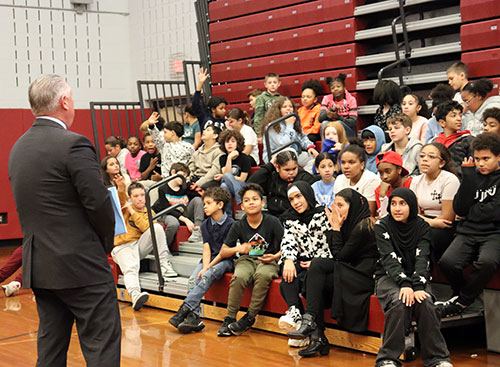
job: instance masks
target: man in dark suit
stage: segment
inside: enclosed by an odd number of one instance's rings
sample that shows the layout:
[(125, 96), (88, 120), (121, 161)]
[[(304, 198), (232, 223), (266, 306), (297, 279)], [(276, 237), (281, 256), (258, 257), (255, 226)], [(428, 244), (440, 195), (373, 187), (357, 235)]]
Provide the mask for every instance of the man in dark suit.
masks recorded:
[(73, 323), (76, 322), (81, 348), (88, 366), (120, 366), (121, 330), (120, 317), (113, 278), (106, 256), (113, 248), (114, 230), (114, 217), (110, 198), (101, 178), (95, 151), (91, 142), (85, 137), (69, 131), (74, 117), (74, 107), (71, 89), (63, 78), (55, 75), (46, 75), (38, 78), (29, 86), (29, 98), (32, 111), (36, 118), (32, 126), (14, 145), (9, 158), (9, 175), (23, 233), (23, 288), (31, 288), (35, 294), (39, 318), (37, 367), (53, 367), (66, 366), (67, 354)]

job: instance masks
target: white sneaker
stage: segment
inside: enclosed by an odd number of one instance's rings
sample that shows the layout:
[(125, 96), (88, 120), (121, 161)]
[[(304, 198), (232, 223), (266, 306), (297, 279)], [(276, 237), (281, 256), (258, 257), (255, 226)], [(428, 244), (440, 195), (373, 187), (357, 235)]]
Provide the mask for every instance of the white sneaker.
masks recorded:
[(167, 260), (165, 264), (162, 267), (162, 275), (164, 279), (167, 278), (177, 277), (178, 275), (173, 268), (171, 262)]
[(141, 292), (143, 293), (136, 292), (132, 297), (132, 306), (135, 311), (140, 310), (143, 306), (148, 300), (149, 298), (149, 294), (146, 292)]
[(203, 241), (202, 238), (201, 230), (199, 227), (195, 227), (192, 232), (192, 233), (188, 239), (188, 242), (195, 243), (201, 242)]
[(302, 317), (299, 309), (294, 306), (292, 306), (286, 311), (285, 315), (281, 316), (279, 320), (279, 326), (281, 329), (288, 330), (297, 330), (300, 326), (301, 321)]
[(458, 299), (458, 296), (455, 296), (445, 301), (438, 301), (434, 302), (434, 305), (437, 306), (445, 306), (452, 303)]
[(298, 347), (296, 348), (304, 347), (309, 345), (310, 339), (308, 338), (304, 338), (306, 339), (288, 339), (288, 346), (293, 347)]
[(6, 297), (10, 297), (18, 293), (21, 287), (21, 283), (17, 281), (12, 281), (6, 285), (2, 285), (2, 290), (3, 288)]
[(453, 367), (453, 365), (448, 361), (442, 360), (444, 361), (441, 361), (435, 365), (433, 366), (436, 367)]

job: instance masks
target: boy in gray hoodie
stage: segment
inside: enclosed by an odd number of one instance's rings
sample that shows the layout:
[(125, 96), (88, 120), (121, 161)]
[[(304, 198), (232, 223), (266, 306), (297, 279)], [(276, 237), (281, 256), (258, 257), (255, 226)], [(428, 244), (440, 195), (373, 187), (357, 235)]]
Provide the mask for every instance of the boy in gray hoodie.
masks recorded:
[(224, 124), (217, 121), (208, 121), (205, 126), (201, 138), (203, 143), (194, 153), (188, 163), (188, 166), (191, 172), (190, 180), (204, 189), (213, 186), (218, 186), (220, 183), (214, 180), (214, 176), (220, 173), (221, 169), (219, 161), (219, 156), (223, 154), (217, 142), (219, 134), (225, 128)]
[(408, 116), (404, 114), (397, 114), (390, 117), (387, 121), (387, 125), (391, 142), (383, 145), (382, 148), (382, 152), (390, 151), (394, 151), (400, 154), (403, 160), (403, 167), (409, 172), (409, 176), (414, 176), (419, 174), (419, 169), (418, 164), (419, 158), (419, 154), (422, 148), (422, 143), (417, 139), (409, 137), (409, 133), (411, 132), (412, 122)]

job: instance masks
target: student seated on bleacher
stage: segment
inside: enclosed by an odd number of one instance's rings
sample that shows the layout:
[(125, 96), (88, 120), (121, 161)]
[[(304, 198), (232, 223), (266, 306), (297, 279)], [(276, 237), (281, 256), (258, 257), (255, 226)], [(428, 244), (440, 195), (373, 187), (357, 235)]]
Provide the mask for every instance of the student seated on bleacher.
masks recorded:
[[(141, 292), (141, 288), (139, 278), (140, 260), (153, 251), (153, 246), (147, 212), (145, 206), (145, 190), (141, 183), (135, 182), (131, 184), (126, 193), (123, 178), (120, 176), (115, 179), (127, 232), (121, 235), (115, 236), (114, 243), (115, 246), (111, 253), (113, 260), (120, 268), (127, 291), (132, 301), (132, 306), (134, 310), (139, 310), (144, 304), (148, 300), (149, 296), (147, 292)], [(165, 279), (171, 277), (176, 277), (177, 273), (173, 269), (169, 261), (170, 253), (166, 244), (165, 234), (161, 225), (154, 222), (154, 230), (156, 238), (161, 269), (162, 274)]]
[[(280, 292), (288, 307), (287, 313), (279, 319), (279, 328), (295, 331), (300, 325), (304, 311), (300, 294), (305, 284), (306, 275), (313, 257), (332, 258), (326, 239), (326, 231), (331, 230), (330, 225), (323, 206), (318, 205), (312, 187), (307, 182), (297, 181), (288, 187), (288, 198), (292, 208), (287, 210), (280, 218), (284, 224), (284, 234), (281, 243), (281, 257), (279, 262), (281, 267), (283, 278), (280, 284)], [(290, 339), (288, 345), (300, 347), (308, 344)]]
[[(308, 172), (312, 172), (312, 168), (314, 163), (314, 159), (318, 153), (315, 148), (315, 144), (311, 142), (302, 129), (300, 120), (293, 116), (275, 125), (268, 130), (269, 138), (269, 147), (264, 138), (263, 147), (263, 161), (268, 164), (268, 151), (274, 151), (283, 146), (292, 142), (297, 142), (300, 146), (302, 151), (298, 154), (298, 149), (296, 145), (289, 146), (287, 149), (296, 151), (298, 155), (298, 164)], [(262, 121), (261, 131), (261, 135), (264, 136), (264, 132), (267, 125), (276, 120), (282, 117), (297, 111), (294, 102), (288, 97), (279, 97), (267, 112)]]
[(253, 127), (257, 135), (261, 138), (262, 127), (261, 129), (262, 120), (267, 112), (278, 98), (282, 96), (277, 92), (281, 84), (279, 75), (275, 73), (268, 73), (265, 77), (264, 85), (266, 89), (266, 91), (262, 93), (256, 98), (255, 102), (253, 118)]
[(174, 121), (164, 124), (163, 129), (163, 136), (160, 132), (157, 126), (159, 114), (154, 112), (147, 121), (149, 131), (161, 155), (161, 166), (162, 176), (165, 178), (169, 176), (170, 168), (173, 163), (179, 162), (187, 164), (190, 159), (193, 155), (194, 151), (193, 145), (182, 140), (184, 129), (182, 124)]
[[(222, 171), (214, 177), (221, 182), (221, 187), (225, 188), (235, 199), (237, 205), (241, 204), (241, 198), (238, 193), (240, 189), (244, 186), (251, 172), (251, 160), (249, 156), (243, 153), (244, 145), (244, 138), (237, 130), (225, 130), (220, 134), (219, 141), (220, 149), (225, 153), (219, 156), (219, 163)], [(226, 210), (227, 210), (228, 215), (232, 216), (232, 205), (228, 205)]]
[(428, 119), (430, 116), (430, 112), (427, 106), (426, 102), (424, 98), (418, 95), (414, 94), (408, 94), (403, 98), (402, 105), (402, 109), (403, 113), (407, 115), (411, 119), (412, 123), (412, 128), (409, 136), (419, 140), (423, 144), (425, 144), (425, 137)]
[(423, 219), (418, 216), (418, 205), (416, 195), (409, 188), (397, 188), (391, 193), (389, 200), (388, 215), (376, 222), (375, 229), (376, 240), (380, 258), (375, 271), (376, 279), (375, 292), (385, 314), (385, 321), (382, 345), (377, 355), (376, 367), (398, 367), (402, 364), (399, 358), (405, 349), (405, 334), (414, 315), (418, 325), (420, 345), (420, 353), (424, 366), (443, 367), (453, 367), (449, 361), (449, 352), (440, 330), (440, 319), (433, 301), (430, 283), (430, 248), (431, 244), (429, 226)]
[(219, 254), (220, 249), (225, 240), (234, 220), (224, 213), (224, 207), (230, 204), (231, 197), (227, 191), (219, 187), (212, 187), (207, 189), (203, 195), (203, 199), (204, 211), (208, 218), (203, 221), (201, 229), (203, 240), (203, 254), (200, 262), (193, 272), (188, 281), (188, 293), (182, 304), (176, 314), (169, 319), (169, 323), (178, 329), (181, 333), (185, 333), (201, 331), (205, 325), (200, 319), (200, 303), (206, 293), (214, 282), (222, 277), (225, 273), (233, 270), (234, 265), (231, 257), (223, 259)]
[(473, 138), (469, 130), (462, 130), (462, 107), (457, 101), (449, 101), (438, 106), (436, 110), (435, 116), (443, 130), (432, 142), (441, 143), (449, 150), (457, 172), (456, 173), (459, 178), (462, 176), (461, 167), (463, 160), (471, 155), (470, 146)]
[(426, 133), (425, 138), (426, 145), (439, 135), (443, 130), (439, 123), (435, 117), (435, 113), (438, 105), (453, 100), (454, 92), (453, 88), (449, 85), (445, 84), (439, 84), (431, 90), (429, 97), (432, 101), (432, 115), (429, 119), (427, 123)]
[(301, 99), (302, 106), (298, 110), (300, 120), (303, 132), (307, 135), (309, 139), (313, 142), (321, 140), (321, 122), (319, 121), (319, 117), (321, 109), (321, 104), (317, 102), (322, 90), (322, 84), (317, 80), (311, 79), (303, 83)]
[(182, 140), (191, 144), (196, 151), (201, 144), (201, 130), (199, 122), (192, 105), (186, 105), (184, 109), (184, 133), (182, 137)]
[(145, 152), (142, 148), (142, 144), (137, 136), (129, 136), (127, 143), (127, 147), (128, 151), (129, 151), (125, 157), (125, 167), (132, 181), (136, 181), (141, 179), (141, 174), (139, 170), (141, 159)]
[(376, 213), (376, 209), (375, 190), (380, 183), (380, 178), (374, 173), (366, 169), (366, 156), (363, 142), (358, 138), (352, 138), (350, 142), (351, 144), (344, 148), (340, 154), (341, 168), (343, 173), (336, 178), (334, 189), (334, 194), (337, 195), (337, 193), (346, 188), (351, 188), (361, 194), (367, 199), (370, 210), (372, 216), (375, 217)]
[(326, 82), (331, 92), (332, 93), (323, 97), (321, 104), (321, 110), (319, 120), (321, 123), (322, 121), (321, 130), (324, 130), (326, 124), (330, 121), (339, 121), (344, 128), (348, 137), (352, 137), (356, 136), (357, 116), (358, 116), (356, 99), (349, 92), (346, 88), (345, 85), (346, 74), (340, 73), (335, 78), (327, 77)]
[(483, 114), (482, 118), (484, 122), (484, 125), (483, 132), (491, 132), (500, 135), (500, 108), (491, 107), (493, 108), (486, 109)]
[(412, 177), (408, 177), (408, 171), (403, 166), (402, 157), (396, 152), (388, 151), (390, 152), (383, 152), (376, 156), (376, 162), (379, 175), (381, 182), (379, 186), (375, 190), (375, 197), (377, 205), (377, 218), (381, 218), (388, 214), (387, 210), (389, 197), (393, 190), (399, 187), (404, 187), (409, 188), (412, 181)]
[(297, 160), (297, 154), (293, 151), (283, 151), (277, 154), (274, 162), (270, 162), (264, 165), (249, 178), (248, 182), (257, 184), (261, 186), (267, 199), (267, 208), (270, 214), (278, 217), (291, 207), (287, 195), (287, 188), (292, 182), (299, 181), (303, 181), (313, 184), (316, 180), (310, 173), (306, 172), (299, 168)]
[(466, 107), (472, 114), (471, 118), (466, 120), (466, 129), (470, 131), (471, 135), (475, 136), (482, 133), (484, 120), (482, 118), (483, 113), (486, 109), (494, 107), (496, 108), (500, 108), (500, 97), (499, 95), (487, 97), (487, 96), (493, 89), (493, 83), (489, 80), (484, 78), (476, 81), (470, 82), (465, 85), (462, 90), (461, 93), (462, 98)]
[(400, 154), (403, 160), (403, 165), (408, 171), (410, 176), (419, 174), (418, 163), (418, 156), (422, 147), (422, 143), (418, 140), (409, 136), (412, 126), (412, 120), (406, 115), (401, 113), (394, 115), (387, 119), (387, 126), (391, 142), (383, 145), (382, 148), (382, 152), (390, 151), (394, 151)]
[(376, 162), (376, 156), (380, 153), (382, 149), (382, 145), (385, 144), (385, 133), (381, 128), (376, 125), (371, 125), (361, 131), (360, 137), (362, 140), (365, 148), (366, 160), (366, 169), (374, 173), (378, 173)]
[[(453, 290), (453, 297), (445, 303), (440, 305), (442, 318), (462, 313), (481, 293), (496, 272), (500, 263), (500, 136), (493, 133), (483, 133), (474, 138), (472, 145), (474, 159), (470, 158), (464, 160), (462, 167), (463, 171), (463, 178), (459, 189), (453, 200), (453, 207), (457, 215), (463, 218), (458, 224), (454, 240), (440, 259), (439, 264), (442, 271), (448, 279)], [(465, 279), (462, 270), (472, 263), (472, 273)]]
[(263, 90), (262, 90), (258, 88), (251, 90), (247, 95), (249, 102), (251, 111), (252, 109), (253, 111), (249, 119), (250, 119), (250, 124), (248, 125), (253, 126), (254, 124), (254, 120), (255, 110), (256, 100), (263, 92)]
[[(340, 165), (338, 157), (343, 148), (349, 144), (344, 127), (343, 126), (340, 121), (327, 122), (327, 123), (322, 130), (321, 153), (327, 152), (333, 156), (335, 169), (334, 172), (336, 178), (341, 172)], [(313, 170), (313, 174), (317, 173), (316, 161)]]
[(336, 195), (334, 204), (325, 212), (328, 219), (328, 225), (323, 228), (325, 232), (327, 245), (332, 257), (315, 257), (310, 264), (306, 281), (306, 312), (303, 316), (301, 325), (298, 330), (289, 332), (288, 336), (299, 340), (311, 336), (310, 347), (298, 352), (300, 356), (311, 357), (318, 354), (325, 355), (329, 353), (328, 341), (324, 333), (324, 309), (331, 308), (331, 316), (337, 320), (340, 325), (348, 330), (359, 332), (365, 331), (368, 326), (370, 300), (374, 288), (373, 273), (378, 256), (373, 229), (373, 221), (370, 217), (370, 212), (367, 199), (352, 189), (344, 189)]
[(220, 134), (225, 128), (225, 124), (218, 122), (208, 121), (202, 133), (202, 140), (203, 144), (192, 155), (187, 164), (191, 172), (190, 180), (197, 183), (197, 185), (205, 189), (212, 186), (219, 186), (219, 182), (215, 180), (215, 176), (221, 172), (219, 158), (223, 153), (217, 141)]
[(238, 131), (243, 136), (244, 140), (244, 147), (242, 152), (250, 157), (252, 166), (258, 166), (260, 162), (259, 156), (258, 141), (257, 135), (251, 126), (249, 118), (247, 113), (241, 109), (236, 107), (231, 109), (227, 115), (226, 125), (227, 129), (232, 130)]
[(402, 101), (401, 89), (393, 80), (380, 80), (376, 85), (373, 92), (373, 102), (379, 105), (374, 116), (374, 123), (382, 129), (386, 133), (388, 129), (387, 121), (391, 116), (402, 113), (401, 101)]
[(107, 152), (108, 156), (116, 157), (119, 163), (120, 167), (120, 172), (124, 177), (129, 176), (125, 167), (125, 157), (129, 152), (126, 146), (126, 141), (122, 137), (118, 136), (109, 136), (105, 141), (105, 148)]
[(103, 179), (104, 185), (107, 187), (116, 186), (115, 179), (119, 176), (123, 177), (126, 186), (130, 185), (131, 181), (127, 173), (122, 174), (119, 161), (116, 157), (112, 156), (107, 156), (102, 159), (100, 166), (100, 172)]
[(157, 182), (162, 180), (161, 169), (161, 156), (151, 135), (148, 133), (143, 136), (143, 142), (144, 148), (146, 153), (142, 156), (139, 169), (141, 173), (141, 180), (149, 180)]
[(410, 188), (417, 196), (419, 205), (420, 215), (430, 226), (431, 241), (432, 245), (432, 259), (438, 261), (442, 255), (450, 244), (455, 234), (456, 223), (455, 220), (455, 213), (453, 209), (453, 199), (459, 187), (460, 183), (456, 175), (456, 171), (449, 151), (443, 144), (437, 143), (431, 143), (424, 146), (420, 152), (419, 163), (421, 174), (412, 178)]
[(330, 207), (334, 201), (334, 187), (336, 175), (338, 172), (338, 166), (337, 161), (331, 153), (326, 152), (322, 152), (315, 158), (315, 167), (321, 179), (312, 184), (311, 186), (314, 192), (315, 198), (319, 205)]
[(203, 204), (201, 197), (203, 190), (194, 183), (189, 181), (190, 170), (186, 164), (178, 162), (171, 165), (170, 175), (181, 174), (187, 179), (184, 182), (180, 177), (169, 181), (158, 189), (158, 199), (151, 208), (157, 213), (176, 204), (182, 204), (187, 207), (184, 209), (176, 209), (161, 217), (161, 221), (165, 224), (166, 228), (165, 232), (168, 246), (171, 246), (178, 230), (181, 222), (186, 225), (191, 234), (188, 240), (190, 242), (200, 242), (202, 238), (200, 227), (204, 219)]
[(200, 125), (201, 131), (203, 131), (208, 123), (213, 124), (224, 124), (226, 112), (227, 102), (225, 98), (217, 96), (210, 97), (207, 103), (209, 109), (208, 113), (202, 101), (201, 94), (204, 84), (209, 77), (208, 70), (201, 67), (198, 73), (198, 84), (192, 100), (192, 108)]
[[(240, 335), (247, 330), (254, 324), (256, 316), (263, 306), (272, 280), (278, 277), (279, 268), (277, 262), (281, 255), (280, 246), (283, 235), (283, 228), (279, 220), (275, 217), (262, 211), (265, 205), (263, 197), (264, 193), (259, 185), (253, 184), (247, 184), (240, 191), (242, 202), (241, 206), (245, 213), (244, 217), (232, 226), (219, 254), (223, 258), (239, 257), (234, 262), (234, 274), (231, 279), (228, 297), (227, 315), (224, 319), (222, 326), (218, 331), (218, 336), (225, 336)], [(236, 317), (240, 307), (246, 287), (253, 283), (251, 300), (247, 313), (236, 322)]]

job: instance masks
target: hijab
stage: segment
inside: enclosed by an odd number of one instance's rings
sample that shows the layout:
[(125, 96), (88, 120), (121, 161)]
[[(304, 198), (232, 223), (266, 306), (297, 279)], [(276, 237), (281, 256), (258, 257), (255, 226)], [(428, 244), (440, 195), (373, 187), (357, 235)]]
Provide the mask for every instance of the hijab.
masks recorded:
[(320, 212), (324, 212), (324, 208), (318, 205), (317, 200), (316, 202), (314, 191), (309, 183), (302, 181), (296, 181), (289, 186), (287, 192), (288, 193), (292, 191), (297, 190), (302, 194), (307, 201), (308, 207), (303, 213), (298, 213), (295, 209), (291, 208), (287, 209), (282, 216), (282, 221), (289, 220), (296, 220), (307, 225), (309, 224), (315, 214)]
[(349, 204), (349, 208), (347, 217), (343, 223), (341, 227), (341, 232), (344, 243), (348, 240), (356, 226), (364, 219), (370, 217), (370, 212), (368, 202), (366, 198), (362, 195), (356, 191), (350, 188), (346, 188), (337, 193), (336, 196), (340, 196)]
[[(399, 248), (406, 250), (414, 248), (421, 238), (423, 233), (423, 229), (426, 223), (422, 218), (418, 217), (418, 203), (414, 192), (407, 188), (400, 187), (393, 190), (389, 197), (389, 202), (387, 210), (388, 212), (388, 225), (391, 236)], [(394, 197), (400, 197), (406, 202), (410, 209), (409, 215), (407, 219), (406, 223), (396, 221), (392, 216), (391, 210), (391, 202)]]

